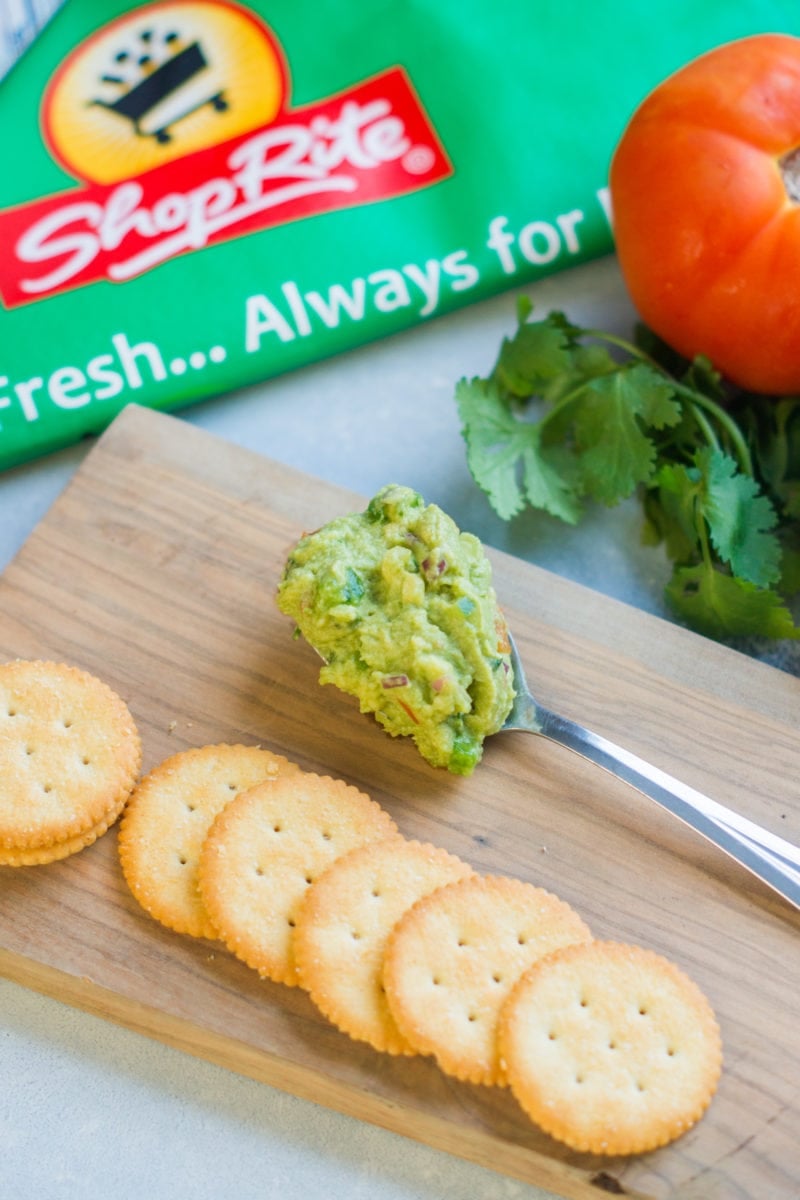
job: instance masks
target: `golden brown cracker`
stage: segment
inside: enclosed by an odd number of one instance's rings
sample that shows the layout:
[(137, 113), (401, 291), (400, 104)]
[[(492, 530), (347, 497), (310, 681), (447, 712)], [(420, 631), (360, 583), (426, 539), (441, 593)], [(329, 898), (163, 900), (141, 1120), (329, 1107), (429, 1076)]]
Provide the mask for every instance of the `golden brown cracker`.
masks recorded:
[(80, 834), (32, 849), (9, 849), (0, 847), (0, 866), (25, 866), (40, 865), (61, 860), (90, 846), (112, 826), (124, 808), (127, 796), (122, 796), (116, 808), (111, 809), (93, 828)]
[(569, 905), (541, 888), (509, 877), (475, 875), (444, 887), (417, 902), (397, 923), (387, 942), (383, 977), (389, 1008), (403, 1036), (421, 1053), (432, 1054), (445, 1072), (474, 1083), (503, 1084), (505, 1080), (496, 1049), (496, 1021), (502, 1004), (516, 980), (532, 963), (558, 947), (590, 939), (588, 927)]
[(395, 823), (381, 807), (362, 792), (342, 781), (305, 772), (277, 779), (273, 786), (253, 788), (237, 797), (214, 821), (200, 856), (199, 882), (203, 901), (219, 934), (230, 950), (266, 978), (293, 986), (298, 983), (291, 936), (299, 905), (308, 886), (338, 856), (359, 845), (397, 833)]
[(470, 866), (441, 848), (398, 837), (356, 848), (335, 861), (307, 890), (298, 912), (294, 934), (294, 951), (300, 981), (322, 1012), (350, 1037), (367, 1042), (378, 1050), (396, 1054), (411, 1054), (415, 1052), (399, 1031), (389, 1011), (383, 989), (382, 971), (385, 942), (393, 926), (412, 904), (435, 889), (473, 873)]
[(102, 832), (117, 818), (137, 779), (141, 764), (141, 739), (127, 705), (104, 681), (81, 669), (67, 664), (36, 660), (18, 660), (0, 664), (0, 810), (0, 861), (10, 865), (30, 865), (80, 850)]
[(216, 931), (203, 905), (198, 890), (197, 869), (201, 846), (216, 815), (239, 793), (260, 782), (299, 773), (300, 767), (262, 747), (221, 744), (183, 750), (165, 760), (142, 779), (131, 797), (121, 823), (119, 837), (119, 853), (123, 874), (134, 896), (150, 915), (172, 930), (200, 937), (216, 938)]
[(510, 994), (499, 1020), (498, 1042), (512, 1090), (529, 1116), (547, 1132), (578, 1151), (615, 1155), (641, 1153), (665, 1144), (689, 1129), (705, 1111), (716, 1088), (722, 1064), (720, 1032), (710, 1004), (698, 987), (673, 963), (651, 951), (634, 946), (600, 941), (568, 947), (545, 958), (524, 974)]

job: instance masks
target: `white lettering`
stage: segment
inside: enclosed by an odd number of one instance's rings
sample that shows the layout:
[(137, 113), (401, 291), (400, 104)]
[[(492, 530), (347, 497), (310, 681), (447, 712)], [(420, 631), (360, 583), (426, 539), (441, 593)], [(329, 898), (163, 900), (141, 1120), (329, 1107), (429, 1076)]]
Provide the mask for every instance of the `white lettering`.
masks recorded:
[(575, 230), (576, 226), (584, 220), (584, 213), (580, 210), (576, 209), (564, 214), (560, 215), (556, 217), (556, 223), (563, 237), (568, 252), (573, 254), (578, 252), (580, 248), (579, 242)]
[(309, 336), (313, 330), (298, 287), (294, 282), (288, 281), (282, 285), (282, 291), (287, 302), (299, 336)]
[(268, 298), (261, 293), (248, 298), (246, 302), (245, 347), (248, 354), (260, 350), (262, 336), (267, 333), (275, 333), (283, 343), (293, 340), (296, 336), (290, 325)]
[(523, 257), (532, 265), (541, 266), (553, 263), (564, 250), (570, 254), (575, 254), (581, 251), (577, 228), (586, 216), (580, 209), (574, 209), (555, 217), (555, 224), (542, 220), (533, 221), (525, 225), (516, 237), (508, 228), (508, 219), (502, 216), (491, 219), (487, 247), (495, 251), (506, 274), (515, 273), (517, 266), (512, 248), (516, 242)]
[(385, 120), (377, 121), (372, 125), (364, 130), (363, 143), (365, 151), (372, 157), (376, 164), (383, 162), (395, 161), (403, 156), (411, 147), (411, 142), (406, 135), (404, 123), (397, 116), (389, 116)]
[(153, 208), (153, 217), (156, 227), (160, 233), (168, 233), (176, 231), (185, 225), (187, 221), (188, 209), (187, 197), (180, 193), (170, 193), (157, 201)]
[[(73, 409), (85, 406), (91, 399), (90, 393), (85, 389), (86, 383), (86, 377), (82, 371), (75, 367), (66, 366), (57, 370), (49, 377), (47, 388), (50, 398), (58, 407), (66, 409)], [(78, 395), (72, 394), (78, 389), (82, 389)]]
[(386, 269), (374, 272), (367, 277), (368, 282), (377, 287), (373, 300), (374, 306), (380, 311), (389, 313), (403, 307), (410, 307), (411, 299), (405, 279), (400, 271), (392, 269)]
[(320, 293), (314, 291), (305, 293), (304, 300), (319, 316), (328, 328), (337, 328), (341, 321), (343, 311), (353, 320), (362, 320), (365, 313), (366, 283), (363, 278), (357, 278), (351, 284), (352, 292), (348, 292), (341, 284), (334, 284), (329, 288), (327, 301)]
[[(560, 238), (557, 229), (546, 221), (534, 221), (524, 227), (519, 234), (519, 245), (523, 255), (529, 262), (535, 265), (544, 265), (553, 261), (557, 256), (560, 250)], [(536, 249), (535, 238), (544, 243), (541, 249)]]
[(419, 311), (420, 316), (430, 315), (438, 305), (440, 291), (439, 290), (441, 271), (440, 263), (436, 260), (427, 260), (424, 269), (412, 264), (407, 264), (402, 269), (404, 274), (421, 289), (425, 298), (425, 303)]
[[(263, 192), (263, 184), (269, 180), (290, 178), (294, 179), (319, 180), (324, 177), (324, 170), (306, 160), (314, 144), (310, 130), (299, 125), (267, 131), (246, 141), (229, 156), (228, 165), (234, 172), (233, 181), (241, 191), (246, 202), (253, 203), (259, 200)], [(270, 156), (274, 148), (278, 152)]]
[(114, 362), (113, 356), (109, 354), (103, 354), (92, 358), (87, 366), (87, 375), (94, 382), (104, 385), (96, 390), (94, 398), (98, 400), (112, 399), (123, 390), (124, 384), (123, 377), (116, 371), (111, 368)]
[(515, 261), (510, 249), (514, 242), (514, 235), (507, 231), (508, 219), (503, 216), (492, 219), (489, 226), (489, 237), (487, 241), (487, 248), (495, 251), (499, 257), (502, 269), (507, 274), (513, 274), (516, 269)]
[(167, 376), (167, 371), (160, 352), (153, 342), (142, 342), (135, 346), (131, 346), (125, 334), (114, 334), (111, 339), (129, 387), (133, 389), (141, 388), (144, 383), (139, 367), (138, 360), (144, 358), (147, 362), (154, 379), (162, 382)]
[[(10, 396), (0, 396), (0, 409), (10, 408), (12, 403)], [(0, 388), (6, 387), (9, 382), (8, 377), (4, 376), (0, 376)], [(0, 431), (2, 428), (2, 423), (0, 423)]]
[(192, 248), (200, 248), (207, 244), (215, 219), (226, 216), (233, 208), (236, 200), (236, 188), (231, 181), (224, 179), (215, 179), (189, 192), (186, 198), (187, 204), (187, 216), (186, 227), (187, 241)]
[(468, 261), (468, 253), (465, 249), (451, 253), (445, 256), (442, 261), (442, 270), (453, 279), (451, 286), (453, 291), (460, 291), (467, 290), (477, 285), (480, 278), (478, 270), (474, 265)]
[[(71, 203), (38, 220), (20, 237), (15, 251), (23, 263), (59, 263), (45, 275), (20, 280), (19, 289), (30, 294), (42, 294), (67, 283), (102, 255), (119, 251), (105, 268), (106, 278), (122, 282), (183, 252), (204, 247), (211, 238), (255, 215), (318, 193), (355, 192), (360, 184), (353, 171), (370, 170), (400, 159), (411, 146), (402, 119), (392, 112), (390, 101), (381, 98), (363, 104), (351, 99), (344, 102), (335, 118), (318, 114), (306, 125), (297, 122), (259, 132), (233, 149), (226, 163), (230, 175), (221, 175), (185, 192), (173, 191), (145, 204), (143, 186), (136, 180), (125, 181), (110, 191), (103, 202)], [(123, 247), (129, 237), (139, 243), (134, 251), (123, 252)]]
[(43, 378), (35, 377), (29, 380), (20, 382), (14, 385), (14, 391), (27, 421), (31, 422), (37, 420), (39, 416), (39, 411), (33, 393), (43, 388)]
[(597, 190), (596, 194), (599, 203), (609, 225), (613, 227), (613, 217), (610, 188), (604, 187)]
[(333, 121), (324, 116), (313, 118), (310, 129), (317, 139), (310, 151), (310, 160), (326, 172), (337, 168), (345, 163), (358, 169), (369, 169), (402, 156), (410, 148), (410, 141), (406, 138), (404, 125), (398, 118), (390, 116), (391, 106), (387, 100), (378, 99), (362, 107), (353, 101), (345, 102), (337, 119)]
[(146, 238), (153, 238), (159, 231), (151, 213), (146, 209), (139, 207), (143, 196), (143, 189), (138, 182), (131, 181), (121, 185), (113, 191), (109, 197), (100, 226), (100, 242), (103, 249), (108, 250), (116, 249), (130, 232)]
[(16, 256), (25, 263), (46, 262), (64, 255), (69, 255), (61, 265), (49, 273), (34, 280), (23, 280), (20, 285), (22, 291), (35, 294), (52, 290), (78, 274), (93, 261), (100, 249), (100, 242), (96, 234), (84, 231), (64, 232), (59, 238), (52, 235), (75, 223), (82, 222), (91, 229), (99, 225), (103, 215), (101, 206), (89, 202), (70, 205), (50, 213), (28, 229), (20, 238), (15, 247)]

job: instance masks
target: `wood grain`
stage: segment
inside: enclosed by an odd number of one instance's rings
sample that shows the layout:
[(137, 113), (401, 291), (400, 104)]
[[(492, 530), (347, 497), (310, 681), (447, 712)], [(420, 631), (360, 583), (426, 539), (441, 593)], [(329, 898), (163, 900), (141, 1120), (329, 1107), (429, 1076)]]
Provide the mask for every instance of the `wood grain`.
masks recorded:
[[(426, 1059), (397, 1060), (358, 1045), (330, 1027), (300, 990), (266, 984), (217, 944), (171, 934), (141, 912), (121, 880), (113, 831), (80, 855), (44, 868), (0, 869), (0, 972), (22, 983), (250, 1076), (552, 1190), (582, 1200), (614, 1187), (641, 1198), (796, 1200), (800, 1190), (800, 916), (712, 847), (612, 777), (542, 739), (520, 734), (497, 736), (473, 778), (463, 781), (428, 767), (408, 743), (387, 737), (350, 699), (316, 682), (318, 663), (274, 606), (273, 593), (287, 550), (299, 534), (364, 501), (164, 416), (131, 406), (107, 431), (0, 581), (0, 655), (58, 657), (99, 673), (128, 700), (143, 737), (146, 769), (180, 748), (233, 739), (266, 745), (302, 764), (361, 786), (392, 813), (404, 834), (436, 842), (484, 871), (511, 873), (552, 890), (575, 906), (598, 936), (638, 942), (674, 958), (705, 990), (720, 1017), (727, 1061), (719, 1091), (705, 1120), (672, 1146), (643, 1158), (610, 1160), (572, 1154), (534, 1129), (505, 1091), (454, 1083)], [(492, 551), (497, 588), (542, 702), (604, 734), (793, 841), (800, 841), (799, 680), (509, 557)]]

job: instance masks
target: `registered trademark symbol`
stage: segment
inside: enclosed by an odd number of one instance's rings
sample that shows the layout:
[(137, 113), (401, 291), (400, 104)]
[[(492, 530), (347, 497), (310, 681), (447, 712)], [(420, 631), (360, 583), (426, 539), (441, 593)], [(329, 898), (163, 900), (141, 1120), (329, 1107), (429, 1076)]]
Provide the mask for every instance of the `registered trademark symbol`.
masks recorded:
[(402, 159), (402, 165), (409, 174), (422, 175), (431, 170), (437, 160), (434, 151), (428, 146), (418, 144), (410, 148), (404, 155)]

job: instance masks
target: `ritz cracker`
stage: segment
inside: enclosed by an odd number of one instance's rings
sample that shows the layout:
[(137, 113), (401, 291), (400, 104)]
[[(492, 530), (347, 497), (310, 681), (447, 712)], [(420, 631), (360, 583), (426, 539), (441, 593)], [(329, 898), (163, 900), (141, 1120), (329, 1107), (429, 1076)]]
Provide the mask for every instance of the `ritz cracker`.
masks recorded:
[(575, 39), (561, 13), (534, 13), (520, 0), (491, 13), (451, 3), (387, 6), (381, 0), (307, 5), (281, 0), (158, 0), (132, 8), (123, 0), (69, 0), (0, 86), (7, 170), (0, 181), (0, 469), (98, 432), (130, 401), (169, 409), (277, 375), (612, 250), (605, 175), (611, 152), (631, 107), (667, 70), (730, 34), (727, 6), (716, 2), (672, 22), (669, 37), (627, 0), (618, 15), (648, 48), (634, 55), (608, 43), (617, 68), (598, 72), (596, 39)]

